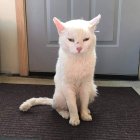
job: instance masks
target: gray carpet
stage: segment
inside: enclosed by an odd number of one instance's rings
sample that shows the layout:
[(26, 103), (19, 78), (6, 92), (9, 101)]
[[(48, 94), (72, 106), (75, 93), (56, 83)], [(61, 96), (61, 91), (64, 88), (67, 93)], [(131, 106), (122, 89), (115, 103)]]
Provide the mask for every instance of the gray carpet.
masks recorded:
[(23, 138), (19, 137), (10, 136), (12, 137), (8, 136), (0, 136), (0, 140), (41, 140), (41, 138), (24, 138), (22, 137)]
[(13, 140), (14, 137), (20, 140), (24, 139), (57, 140), (64, 140), (62, 139), (69, 140), (70, 139), (91, 140), (140, 140), (140, 96), (130, 87), (98, 87), (99, 93), (100, 93), (93, 104), (89, 105), (93, 116), (93, 122), (87, 122), (81, 121), (80, 125), (76, 127), (69, 126), (68, 120), (63, 119), (49, 106), (37, 106), (32, 108), (29, 112), (23, 113), (18, 110), (19, 105), (24, 101), (32, 97), (52, 97), (54, 89), (54, 86), (32, 85), (0, 84), (0, 139), (5, 138)]

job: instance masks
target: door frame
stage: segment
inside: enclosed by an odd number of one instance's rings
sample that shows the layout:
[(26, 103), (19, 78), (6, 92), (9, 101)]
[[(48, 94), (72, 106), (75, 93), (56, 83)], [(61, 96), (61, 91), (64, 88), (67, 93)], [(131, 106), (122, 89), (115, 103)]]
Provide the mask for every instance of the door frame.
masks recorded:
[(15, 0), (16, 13), (17, 29), (18, 43), (18, 47), (19, 63), (19, 72), (20, 76), (28, 76), (29, 74), (29, 69), (28, 54), (27, 38), (27, 33), (26, 18), (26, 7), (25, 9), (26, 1), (24, 0)]

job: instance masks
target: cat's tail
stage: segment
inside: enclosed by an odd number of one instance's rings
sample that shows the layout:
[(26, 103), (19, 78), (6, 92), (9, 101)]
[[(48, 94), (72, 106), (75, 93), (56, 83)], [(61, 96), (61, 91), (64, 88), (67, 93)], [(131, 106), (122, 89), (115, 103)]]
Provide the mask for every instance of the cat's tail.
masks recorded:
[(53, 100), (53, 99), (45, 97), (42, 97), (38, 98), (32, 98), (27, 100), (20, 105), (19, 110), (22, 111), (27, 111), (32, 107), (38, 105), (48, 105), (52, 106)]

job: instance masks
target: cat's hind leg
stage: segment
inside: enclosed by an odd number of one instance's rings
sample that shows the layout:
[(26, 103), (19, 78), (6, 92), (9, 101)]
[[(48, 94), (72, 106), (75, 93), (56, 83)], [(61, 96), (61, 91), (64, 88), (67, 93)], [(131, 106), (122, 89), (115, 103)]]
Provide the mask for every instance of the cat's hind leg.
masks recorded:
[(53, 97), (53, 102), (52, 107), (57, 111), (60, 116), (62, 116), (62, 118), (67, 119), (68, 119), (70, 115), (68, 110), (66, 100), (64, 96), (63, 95), (59, 89), (58, 91), (56, 87), (55, 93)]
[(59, 114), (59, 115), (63, 117), (61, 118), (68, 119), (69, 119), (70, 115), (68, 111), (56, 109), (56, 110)]

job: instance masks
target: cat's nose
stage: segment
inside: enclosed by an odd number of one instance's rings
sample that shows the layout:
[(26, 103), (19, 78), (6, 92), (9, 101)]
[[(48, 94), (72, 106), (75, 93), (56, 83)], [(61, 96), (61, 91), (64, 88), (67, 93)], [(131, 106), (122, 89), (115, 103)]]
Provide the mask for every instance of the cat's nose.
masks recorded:
[(78, 47), (77, 50), (79, 52), (83, 49), (80, 47)]

